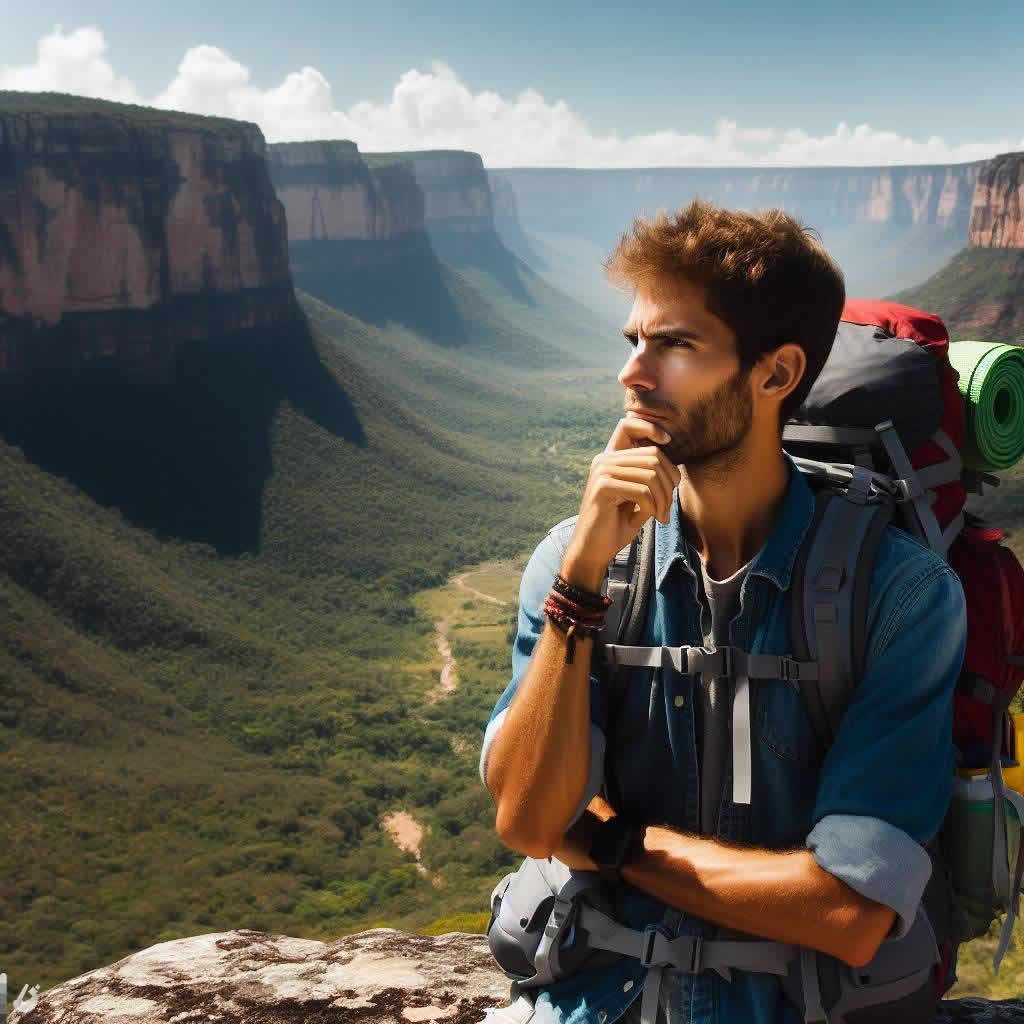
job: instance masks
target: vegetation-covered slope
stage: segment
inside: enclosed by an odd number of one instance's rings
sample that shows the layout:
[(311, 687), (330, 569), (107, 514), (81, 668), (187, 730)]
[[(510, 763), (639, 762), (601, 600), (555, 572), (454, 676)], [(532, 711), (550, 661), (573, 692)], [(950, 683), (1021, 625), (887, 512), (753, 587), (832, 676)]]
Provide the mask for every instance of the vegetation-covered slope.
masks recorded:
[(1024, 341), (1024, 249), (986, 248), (972, 247), (962, 249), (948, 264), (922, 284), (892, 296), (895, 300), (938, 313), (944, 320), (954, 340), (972, 339), (1011, 342)]

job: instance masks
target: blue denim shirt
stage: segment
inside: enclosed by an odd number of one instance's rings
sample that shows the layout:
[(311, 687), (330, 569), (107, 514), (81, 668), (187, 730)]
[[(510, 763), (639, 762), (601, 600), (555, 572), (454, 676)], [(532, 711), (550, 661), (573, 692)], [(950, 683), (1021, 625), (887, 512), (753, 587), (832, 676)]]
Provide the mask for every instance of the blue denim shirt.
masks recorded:
[[(952, 732), (952, 694), (965, 654), (966, 608), (960, 579), (941, 557), (894, 525), (883, 536), (870, 583), (865, 670), (831, 749), (822, 752), (800, 694), (782, 680), (752, 680), (752, 804), (733, 805), (731, 759), (727, 757), (718, 834), (767, 849), (809, 848), (819, 865), (865, 896), (892, 908), (897, 916), (892, 938), (904, 935), (912, 922), (932, 865), (923, 845), (937, 832), (950, 801), (955, 760)], [(591, 778), (577, 816), (602, 786), (605, 771), (614, 774), (623, 806), (615, 808), (635, 819), (699, 835), (698, 799), (700, 790), (692, 708), (696, 678), (671, 669), (634, 668), (609, 746), (603, 680), (591, 674)], [(788, 454), (783, 453), (790, 472), (781, 515), (742, 583), (739, 611), (729, 626), (730, 643), (754, 653), (789, 654), (790, 578), (795, 556), (812, 518), (814, 493)], [(712, 970), (693, 975), (668, 969), (661, 987), (670, 1023), (801, 1024), (801, 1016), (773, 974), (733, 970), (731, 983)], [(678, 494), (674, 490), (669, 525), (655, 524), (655, 588), (650, 601), (643, 645), (700, 645), (699, 557), (682, 533)], [(625, 957), (615, 967), (580, 974), (545, 987), (537, 996), (537, 1019), (568, 1024), (614, 1024), (642, 992), (645, 970), (637, 959)], [(495, 705), (485, 733), (479, 771), (485, 776), (487, 754), (528, 663), (546, 619), (541, 610), (574, 527), (568, 520), (553, 528), (536, 547), (521, 579), (517, 634), (512, 651), (512, 679)], [(667, 905), (625, 883), (616, 889), (616, 917), (635, 929), (661, 924)], [(684, 913), (674, 933), (716, 938), (721, 932), (715, 923)]]

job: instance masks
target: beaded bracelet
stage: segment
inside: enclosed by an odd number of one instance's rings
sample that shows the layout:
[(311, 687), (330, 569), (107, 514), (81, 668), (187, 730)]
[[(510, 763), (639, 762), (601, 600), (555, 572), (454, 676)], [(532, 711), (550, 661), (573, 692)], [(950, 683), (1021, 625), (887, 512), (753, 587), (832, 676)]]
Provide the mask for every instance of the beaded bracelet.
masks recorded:
[(574, 584), (570, 584), (557, 574), (551, 588), (556, 592), (577, 602), (587, 608), (595, 610), (603, 610), (608, 608), (612, 602), (611, 598), (584, 588)]
[(551, 591), (544, 604), (543, 609), (549, 620), (567, 636), (568, 642), (566, 664), (572, 664), (574, 660), (576, 636), (592, 637), (600, 631), (604, 621), (604, 612), (590, 609), (585, 609), (570, 601), (559, 593)]

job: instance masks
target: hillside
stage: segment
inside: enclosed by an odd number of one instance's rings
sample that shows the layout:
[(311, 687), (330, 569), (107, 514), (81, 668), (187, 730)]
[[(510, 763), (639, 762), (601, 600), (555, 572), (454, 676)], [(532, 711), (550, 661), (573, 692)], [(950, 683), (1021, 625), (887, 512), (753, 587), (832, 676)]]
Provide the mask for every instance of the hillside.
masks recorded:
[(1024, 342), (1024, 249), (971, 247), (963, 249), (941, 270), (919, 286), (891, 296), (897, 301), (938, 313), (946, 323), (954, 340), (972, 339)]
[(982, 167), (973, 196), (967, 246), (958, 252), (947, 265), (918, 287), (902, 292), (900, 300), (940, 312), (955, 338), (1012, 341), (1024, 340), (1024, 153), (1006, 153), (987, 161)]
[[(373, 327), (349, 335), (336, 325), (334, 340), (314, 329), (312, 347), (338, 393), (348, 394), (361, 442), (306, 416), (299, 395), (281, 399), (268, 417), (269, 474), (260, 503), (258, 550), (227, 559), (207, 545), (157, 538), (31, 463), (9, 444), (0, 448), (0, 497), (2, 578), (0, 668), (6, 691), (0, 731), (0, 784), (9, 821), (22, 823), (0, 857), (1, 898), (16, 923), (0, 940), (6, 970), (46, 985), (173, 935), (244, 925), (320, 937), (383, 921), (421, 927), (443, 914), (483, 909), (496, 872), (513, 860), (492, 835), (489, 801), (474, 771), (482, 724), (507, 678), (510, 609), (495, 623), (503, 642), (494, 648), (456, 642), (462, 677), (458, 693), (434, 707), (422, 699), (438, 682), (431, 623), (418, 614), (411, 595), (476, 560), (528, 553), (546, 527), (574, 510), (589, 457), (601, 433), (558, 415), (538, 416), (525, 445), (517, 419), (494, 407), (491, 418), (509, 432), (482, 445), (421, 417), (346, 352), (379, 340)], [(431, 829), (423, 860), (444, 885), (438, 891), (380, 828), (382, 815), (407, 809)], [(552, 441), (571, 448), (567, 456), (548, 453)]]

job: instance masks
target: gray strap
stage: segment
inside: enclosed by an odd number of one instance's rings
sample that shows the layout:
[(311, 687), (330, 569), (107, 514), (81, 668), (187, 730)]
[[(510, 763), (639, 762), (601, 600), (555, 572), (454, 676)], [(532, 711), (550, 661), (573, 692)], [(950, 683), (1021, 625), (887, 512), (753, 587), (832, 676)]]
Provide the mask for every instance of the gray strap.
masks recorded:
[(733, 803), (750, 805), (752, 796), (752, 768), (750, 690), (749, 677), (744, 674), (739, 674), (735, 681), (732, 714), (733, 780)]
[(734, 646), (722, 645), (713, 649), (691, 646), (641, 646), (610, 644), (605, 648), (609, 664), (659, 668), (671, 667), (681, 674), (706, 673), (734, 679), (743, 673), (747, 678), (768, 679), (781, 678), (791, 681), (818, 678), (818, 663), (814, 661), (799, 661), (788, 656), (750, 653)]
[(790, 456), (798, 468), (806, 475), (819, 479), (830, 485), (843, 489), (849, 486), (857, 470), (862, 470), (870, 482), (870, 493), (874, 496), (885, 496), (899, 500), (903, 490), (898, 481), (894, 481), (891, 475), (856, 464), (827, 462), (795, 456)]
[(645, 979), (641, 1007), (641, 1024), (656, 1024), (660, 990), (664, 971), (662, 967), (656, 966), (648, 969)]
[(653, 926), (643, 930), (631, 929), (591, 906), (583, 904), (578, 909), (580, 927), (587, 932), (588, 944), (592, 947), (634, 957), (648, 968), (672, 968), (690, 974), (727, 968), (786, 975), (790, 964), (798, 954), (798, 947), (770, 940), (711, 940), (696, 936), (681, 936), (670, 940)]
[(945, 432), (940, 429), (932, 434), (930, 440), (945, 451), (947, 455), (947, 460), (916, 470), (921, 485), (925, 490), (960, 480), (963, 468), (962, 459), (953, 442)]
[(1005, 657), (1005, 662), (1012, 666), (1024, 666), (1024, 654), (1012, 654)]
[(990, 770), (993, 794), (992, 884), (996, 897), (1002, 907), (1009, 909), (1013, 900), (1013, 894), (1010, 888), (1011, 883), (1006, 822), (1006, 804), (1000, 757), (1001, 745), (1001, 716), (994, 716), (992, 755)]
[(887, 420), (875, 425), (899, 479), (902, 500), (909, 500), (913, 505), (929, 547), (938, 552), (942, 552), (942, 535), (928, 496), (900, 440), (891, 420)]
[(812, 949), (805, 947), (800, 949), (800, 967), (804, 1008), (804, 1018), (805, 1024), (822, 1021), (828, 1023), (828, 1016), (822, 1005), (821, 994), (817, 968), (817, 952)]
[(838, 427), (823, 425), (786, 424), (783, 428), (783, 440), (798, 442), (823, 443), (852, 447), (865, 444), (870, 445), (877, 442), (877, 434), (871, 428)]
[(997, 948), (994, 955), (993, 962), (994, 971), (998, 973), (1001, 961), (1008, 947), (1019, 912), (1021, 887), (1024, 882), (1024, 836), (1018, 846), (1016, 861), (1011, 887), (1011, 902), (1008, 915), (1002, 927)]
[[(845, 493), (830, 496), (804, 566), (804, 622), (814, 627), (807, 635), (808, 655), (817, 656), (819, 667), (817, 693), (812, 686), (803, 688), (816, 729), (827, 747), (834, 739), (856, 682), (852, 646), (853, 601), (861, 550), (880, 507), (869, 500), (869, 473), (855, 466), (849, 489)], [(822, 724), (828, 728), (821, 736)]]

